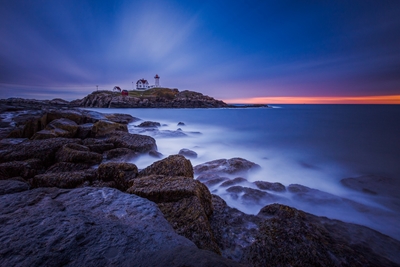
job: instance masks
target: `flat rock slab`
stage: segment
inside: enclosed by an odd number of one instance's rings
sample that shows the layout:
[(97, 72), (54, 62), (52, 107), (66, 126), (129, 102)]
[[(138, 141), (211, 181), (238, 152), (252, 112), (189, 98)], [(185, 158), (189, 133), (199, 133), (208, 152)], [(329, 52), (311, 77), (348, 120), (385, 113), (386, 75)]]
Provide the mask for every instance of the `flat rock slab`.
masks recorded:
[(112, 188), (93, 188), (87, 187), (72, 190), (49, 188), (42, 188), (0, 196), (0, 219), (2, 227), (0, 229), (0, 266), (7, 266), (217, 266), (234, 266), (234, 263), (210, 252), (198, 250), (192, 242), (185, 238), (177, 235), (161, 213), (156, 204), (134, 195), (126, 194)]

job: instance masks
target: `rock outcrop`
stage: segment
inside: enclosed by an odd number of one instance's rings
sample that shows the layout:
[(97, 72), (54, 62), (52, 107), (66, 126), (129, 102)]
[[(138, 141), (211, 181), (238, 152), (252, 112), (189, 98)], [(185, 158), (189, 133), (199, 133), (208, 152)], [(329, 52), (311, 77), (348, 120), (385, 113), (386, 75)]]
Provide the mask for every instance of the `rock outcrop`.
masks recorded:
[(173, 90), (165, 88), (159, 90), (153, 89), (151, 94), (144, 92), (140, 95), (134, 96), (121, 96), (121, 94), (108, 91), (97, 91), (90, 94), (82, 99), (69, 102), (71, 106), (82, 107), (113, 108), (215, 108), (228, 107), (228, 105), (222, 101), (213, 98), (199, 93), (185, 90), (185, 91), (180, 92), (176, 89)]
[(86, 188), (70, 190), (51, 188), (42, 188), (10, 194), (0, 195), (0, 216), (2, 223), (0, 230), (0, 266), (7, 266), (239, 266), (239, 264), (207, 251), (199, 250), (192, 242), (176, 233), (155, 204), (138, 196), (123, 193), (117, 190), (109, 188)]

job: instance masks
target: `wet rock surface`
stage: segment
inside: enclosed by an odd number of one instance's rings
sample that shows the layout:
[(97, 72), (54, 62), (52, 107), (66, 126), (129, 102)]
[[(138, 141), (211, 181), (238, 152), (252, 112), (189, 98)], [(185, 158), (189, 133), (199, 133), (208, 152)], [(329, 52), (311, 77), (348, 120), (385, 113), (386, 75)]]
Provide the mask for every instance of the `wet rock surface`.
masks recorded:
[[(245, 214), (235, 209), (228, 207), (224, 201), (217, 196), (213, 196), (214, 213), (210, 220), (213, 231), (223, 256), (230, 258), (249, 266), (399, 266), (400, 258), (393, 250), (398, 251), (398, 241), (365, 227), (316, 216), (283, 205), (275, 204), (265, 206), (257, 216)], [(376, 238), (375, 243), (371, 248), (367, 240), (371, 238)], [(349, 241), (345, 235), (350, 232), (352, 237)], [(385, 251), (383, 255), (379, 253)], [(375, 250), (378, 245), (379, 249)]]
[(162, 125), (158, 122), (146, 121), (141, 123), (136, 127), (151, 128), (156, 128), (161, 126)]
[(0, 216), (2, 223), (0, 231), (0, 265), (5, 266), (236, 266), (237, 264), (210, 252), (200, 250), (189, 240), (176, 234), (156, 205), (148, 200), (132, 195), (123, 193), (111, 188), (85, 188), (70, 190), (65, 190), (53, 188), (41, 188), (12, 194), (0, 195)]

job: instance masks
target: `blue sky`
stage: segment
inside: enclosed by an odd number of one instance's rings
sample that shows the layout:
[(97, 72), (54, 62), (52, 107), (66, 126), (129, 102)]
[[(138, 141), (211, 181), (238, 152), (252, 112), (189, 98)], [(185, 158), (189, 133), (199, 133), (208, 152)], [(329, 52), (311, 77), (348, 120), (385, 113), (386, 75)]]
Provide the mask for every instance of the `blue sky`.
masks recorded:
[(221, 99), (237, 99), (267, 97), (356, 96), (400, 95), (400, 1), (296, 1), (139, 1), (37, 0), (33, 1), (5, 0), (0, 6), (0, 98), (17, 97), (48, 99), (59, 97), (69, 100), (80, 98), (95, 90), (98, 84), (100, 89), (110, 90), (116, 85), (128, 90), (140, 78), (148, 79), (152, 84), (155, 73), (159, 74), (161, 86), (196, 91)]

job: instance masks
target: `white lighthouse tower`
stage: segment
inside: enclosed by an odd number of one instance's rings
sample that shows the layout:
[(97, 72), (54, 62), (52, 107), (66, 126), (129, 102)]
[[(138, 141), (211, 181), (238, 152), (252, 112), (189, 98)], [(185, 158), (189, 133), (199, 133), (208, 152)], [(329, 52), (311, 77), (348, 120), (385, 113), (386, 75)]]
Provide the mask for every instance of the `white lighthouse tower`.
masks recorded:
[(160, 87), (159, 80), (160, 78), (157, 73), (154, 78), (155, 80), (155, 86), (156, 88)]

